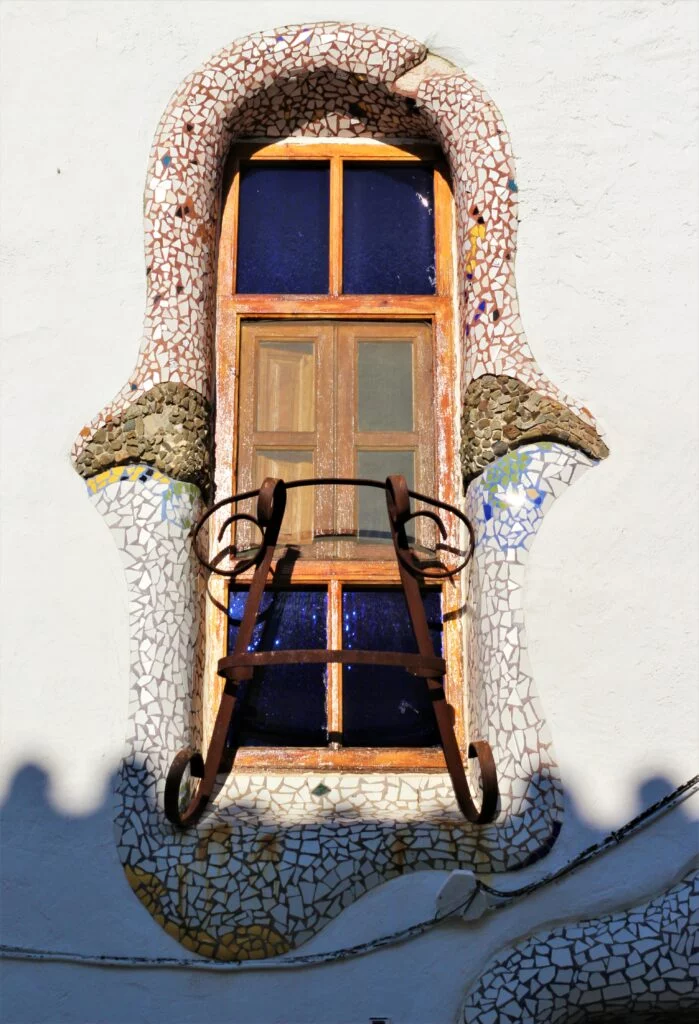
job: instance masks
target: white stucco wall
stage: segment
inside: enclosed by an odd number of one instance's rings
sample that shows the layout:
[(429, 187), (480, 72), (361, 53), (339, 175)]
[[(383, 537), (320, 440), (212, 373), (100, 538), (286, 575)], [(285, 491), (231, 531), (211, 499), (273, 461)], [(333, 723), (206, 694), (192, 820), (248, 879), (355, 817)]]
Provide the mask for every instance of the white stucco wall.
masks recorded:
[[(697, 721), (697, 267), (697, 12), (691, 3), (289, 2), (4, 3), (2, 7), (3, 473), (3, 730), (1, 747), (7, 842), (4, 942), (88, 952), (178, 956), (183, 951), (158, 928), (127, 889), (114, 848), (105, 787), (120, 758), (126, 721), (128, 646), (126, 589), (116, 549), (67, 456), (74, 434), (117, 392), (135, 361), (143, 311), (141, 196), (149, 144), (164, 105), (181, 79), (229, 39), (279, 24), (329, 18), (385, 24), (415, 36), (468, 70), (487, 87), (504, 115), (517, 157), (521, 220), (517, 272), (522, 315), (535, 356), (552, 379), (595, 412), (611, 449), (610, 459), (585, 476), (551, 511), (532, 550), (526, 604), (530, 654), (570, 801), (568, 820), (550, 861), (556, 864), (696, 771)], [(4, 993), (7, 1021), (346, 1021), (354, 1024), (382, 1014), (401, 1024), (453, 1020), (467, 984), (481, 972), (491, 952), (546, 921), (589, 913), (651, 894), (674, 881), (692, 853), (689, 805), (559, 890), (475, 927), (451, 923), (411, 944), (314, 970), (221, 975), (11, 964)], [(314, 948), (333, 948), (431, 914), (438, 880), (426, 876), (407, 898), (374, 892), (314, 941)]]

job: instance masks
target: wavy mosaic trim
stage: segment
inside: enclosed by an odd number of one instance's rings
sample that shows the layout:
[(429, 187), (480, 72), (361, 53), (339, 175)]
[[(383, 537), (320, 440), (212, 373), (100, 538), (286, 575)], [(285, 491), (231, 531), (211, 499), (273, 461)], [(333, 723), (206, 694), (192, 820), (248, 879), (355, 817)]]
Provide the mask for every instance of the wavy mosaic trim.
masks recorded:
[(469, 490), (469, 502), (478, 537), (469, 603), (481, 610), (472, 625), (469, 652), (472, 675), (481, 682), (471, 695), (471, 728), (490, 740), (498, 768), (502, 798), (497, 824), (479, 828), (466, 824), (455, 805), (449, 778), (440, 774), (386, 774), (231, 775), (223, 783), (203, 820), (185, 834), (172, 829), (162, 812), (165, 774), (177, 750), (198, 740), (191, 688), (199, 623), (189, 532), (200, 501), (197, 487), (170, 479), (147, 464), (114, 468), (86, 482), (89, 494), (112, 532), (124, 563), (130, 604), (131, 665), (128, 752), (120, 777), (116, 818), (119, 853), (134, 891), (167, 931), (195, 952), (227, 959), (269, 956), (302, 944), (358, 897), (396, 875), (424, 869), (506, 871), (536, 860), (548, 850), (556, 837), (562, 811), (560, 785), (545, 723), (527, 661), (521, 592), (527, 553), (550, 505), (593, 462), (583, 454), (553, 443), (523, 448), (500, 459)]
[(694, 870), (667, 892), (631, 910), (560, 927), (537, 934), (498, 955), (467, 996), (462, 1013), (463, 1024), (583, 1024), (587, 1021), (632, 1020), (636, 1022), (690, 1020), (689, 1011), (699, 1012), (699, 871)]

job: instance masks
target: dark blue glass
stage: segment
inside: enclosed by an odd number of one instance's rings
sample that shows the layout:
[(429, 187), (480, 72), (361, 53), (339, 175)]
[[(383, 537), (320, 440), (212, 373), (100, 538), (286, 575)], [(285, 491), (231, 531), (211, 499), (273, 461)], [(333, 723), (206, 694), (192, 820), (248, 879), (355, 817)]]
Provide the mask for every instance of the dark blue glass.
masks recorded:
[[(345, 746), (433, 746), (440, 742), (433, 709), (424, 679), (413, 676), (404, 669), (369, 665), (348, 665), (343, 668), (343, 741)], [(403, 591), (382, 589), (343, 588), (343, 647), (348, 649), (417, 652)], [(441, 596), (438, 590), (425, 590), (422, 596), (435, 653), (441, 656), (442, 646)]]
[(344, 164), (343, 221), (343, 292), (350, 294), (434, 294), (436, 281), (433, 180), (433, 168), (422, 164), (387, 164), (348, 162)]
[(304, 162), (290, 161), (282, 164), (262, 162), (242, 166), (240, 178), (236, 291), (245, 294), (289, 293), (296, 294), (327, 294), (329, 283), (329, 164), (322, 162)]
[[(321, 664), (265, 666), (255, 669), (253, 679), (239, 686), (239, 699), (232, 725), (230, 743), (234, 746), (314, 746), (327, 744), (326, 683), (326, 665)], [(291, 649), (321, 649), (327, 647), (327, 591), (319, 589), (299, 590), (265, 590), (249, 650), (264, 651)], [(245, 604), (248, 590), (231, 587), (229, 594), (229, 615), (228, 648), (232, 653)]]

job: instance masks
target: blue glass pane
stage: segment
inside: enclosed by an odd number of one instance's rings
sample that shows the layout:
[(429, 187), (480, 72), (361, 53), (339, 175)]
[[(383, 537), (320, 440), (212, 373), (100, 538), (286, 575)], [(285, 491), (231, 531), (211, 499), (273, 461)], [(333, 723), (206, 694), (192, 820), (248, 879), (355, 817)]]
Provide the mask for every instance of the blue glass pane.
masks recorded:
[(322, 294), (328, 293), (329, 257), (329, 165), (322, 162), (293, 162), (281, 164), (264, 162), (242, 166), (240, 177), (237, 272), (236, 289), (238, 293), (261, 294), (271, 293)]
[(343, 292), (350, 294), (434, 294), (436, 284), (433, 183), (433, 169), (429, 166), (413, 164), (385, 164), (349, 162), (344, 165), (343, 220)]
[[(326, 665), (320, 664), (267, 666), (256, 669), (252, 680), (241, 685), (238, 692), (240, 698), (233, 721), (230, 741), (232, 745), (312, 746), (327, 744), (326, 690)], [(264, 593), (249, 650), (262, 651), (293, 649), (318, 649), (327, 647), (327, 592), (323, 590), (294, 590), (270, 590)], [(228, 649), (233, 650), (248, 591), (231, 587), (229, 595), (229, 616)]]
[[(426, 682), (402, 669), (379, 666), (350, 665), (343, 668), (343, 741), (346, 746), (429, 746), (439, 744), (439, 736)], [(343, 590), (343, 647), (350, 649), (417, 652), (403, 593), (399, 590), (347, 588)], [(438, 590), (423, 591), (423, 600), (435, 653), (441, 655), (442, 647), (441, 596)]]

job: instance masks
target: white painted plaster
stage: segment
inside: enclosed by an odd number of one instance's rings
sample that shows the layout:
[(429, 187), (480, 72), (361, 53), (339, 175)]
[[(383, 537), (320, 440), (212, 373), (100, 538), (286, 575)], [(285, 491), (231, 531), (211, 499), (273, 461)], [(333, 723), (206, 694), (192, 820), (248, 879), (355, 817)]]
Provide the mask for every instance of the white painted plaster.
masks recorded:
[[(660, 792), (659, 777), (674, 785), (695, 771), (697, 724), (696, 336), (697, 302), (696, 9), (685, 3), (442, 3), (341, 2), (183, 3), (4, 3), (2, 11), (3, 462), (3, 786), (10, 823), (3, 941), (43, 947), (143, 955), (182, 955), (132, 896), (118, 864), (104, 790), (122, 749), (128, 688), (126, 589), (117, 552), (67, 457), (75, 432), (115, 393), (135, 363), (143, 308), (141, 194), (150, 140), (163, 108), (178, 82), (226, 41), (261, 28), (328, 17), (388, 25), (421, 39), (480, 79), (500, 107), (514, 144), (521, 195), (517, 275), (523, 320), (538, 363), (565, 391), (586, 402), (606, 431), (612, 456), (555, 505), (533, 547), (525, 598), (533, 672), (552, 731), (570, 808), (559, 842), (548, 860), (511, 880), (513, 886), (565, 860), (608, 826), (620, 824)], [(674, 882), (688, 862), (693, 841), (687, 806), (567, 883), (478, 925), (449, 923), (419, 940), (342, 964), (297, 971), (212, 976), (20, 964), (8, 969), (4, 1016), (13, 1022), (108, 1021), (360, 1022), (385, 1014), (396, 1024), (453, 1021), (465, 990), (494, 952), (542, 924), (627, 905)], [(313, 941), (313, 948), (336, 948), (395, 929), (430, 912), (444, 876), (426, 875), (391, 883), (363, 898)], [(37, 762), (47, 772), (48, 799), (37, 776), (15, 773)]]

